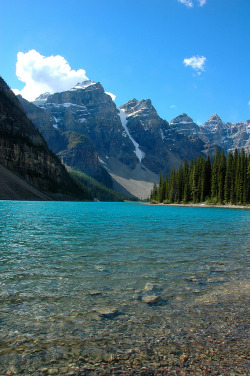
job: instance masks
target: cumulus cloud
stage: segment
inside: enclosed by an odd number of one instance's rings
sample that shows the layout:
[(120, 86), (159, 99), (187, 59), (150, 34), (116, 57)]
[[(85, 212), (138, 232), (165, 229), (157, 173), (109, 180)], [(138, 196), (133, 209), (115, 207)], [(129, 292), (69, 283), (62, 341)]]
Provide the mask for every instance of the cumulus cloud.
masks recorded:
[(117, 96), (110, 92), (104, 92), (111, 97), (114, 102), (116, 98), (116, 97)]
[(206, 57), (197, 55), (190, 58), (185, 58), (183, 62), (183, 63), (185, 66), (189, 66), (195, 70), (198, 76), (199, 75), (205, 70)]
[(13, 90), (15, 94), (21, 94), (26, 99), (31, 101), (38, 97), (41, 93), (48, 92), (53, 93), (67, 90), (75, 86), (78, 82), (82, 82), (88, 79), (85, 70), (81, 69), (76, 71), (72, 70), (65, 58), (59, 55), (46, 57), (41, 55), (40, 53), (34, 50), (31, 50), (26, 53), (20, 52), (17, 54), (16, 73), (19, 80), (25, 83), (24, 88), (20, 91), (14, 88)]
[(197, 4), (202, 7), (202, 6), (206, 4), (206, 0), (195, 0), (197, 1), (191, 0), (179, 0), (177, 1), (185, 5), (186, 6), (191, 8), (194, 7), (195, 4)]

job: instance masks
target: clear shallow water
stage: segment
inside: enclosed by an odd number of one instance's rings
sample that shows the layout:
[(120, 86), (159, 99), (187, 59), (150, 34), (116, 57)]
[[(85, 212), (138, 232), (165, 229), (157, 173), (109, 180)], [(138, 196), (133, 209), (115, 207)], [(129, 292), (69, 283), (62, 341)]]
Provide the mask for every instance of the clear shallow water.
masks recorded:
[[(250, 229), (250, 212), (246, 210), (207, 208), (151, 206), (131, 203), (82, 203), (1, 201), (0, 209), (0, 374), (69, 374), (81, 374), (87, 366), (118, 361), (124, 362), (143, 358), (144, 363), (160, 360), (149, 352), (158, 346), (157, 354), (165, 354), (162, 347), (169, 343), (180, 343), (184, 346), (198, 338), (202, 341), (212, 319), (216, 328), (222, 332), (229, 310), (234, 318), (240, 308), (245, 316), (245, 297), (248, 293)], [(241, 336), (240, 329), (235, 330), (234, 336)], [(145, 299), (154, 296), (156, 300), (151, 302)]]

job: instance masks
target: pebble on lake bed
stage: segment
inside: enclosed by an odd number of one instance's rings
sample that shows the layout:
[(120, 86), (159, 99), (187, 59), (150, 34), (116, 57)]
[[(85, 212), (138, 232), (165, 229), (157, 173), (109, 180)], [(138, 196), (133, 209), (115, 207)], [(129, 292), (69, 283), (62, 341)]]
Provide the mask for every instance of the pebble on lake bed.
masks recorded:
[(156, 290), (160, 288), (160, 285), (155, 283), (148, 282), (148, 284), (147, 282), (144, 288), (145, 291), (152, 291)]
[(102, 317), (105, 318), (110, 318), (110, 319), (115, 317), (119, 315), (119, 311), (115, 308), (111, 308), (107, 307), (108, 308), (104, 307), (106, 308), (100, 308), (95, 311)]
[(98, 296), (102, 295), (102, 292), (98, 290), (91, 290), (89, 293), (90, 296)]
[(161, 300), (161, 296), (157, 295), (149, 295), (151, 296), (146, 296), (142, 297), (141, 301), (148, 304), (149, 305), (151, 305), (159, 303)]

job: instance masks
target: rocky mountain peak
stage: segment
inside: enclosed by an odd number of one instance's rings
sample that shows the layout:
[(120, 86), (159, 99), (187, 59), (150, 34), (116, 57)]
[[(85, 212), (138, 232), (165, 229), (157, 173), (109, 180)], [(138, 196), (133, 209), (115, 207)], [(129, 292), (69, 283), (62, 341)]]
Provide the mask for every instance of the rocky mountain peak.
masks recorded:
[(95, 84), (97, 83), (91, 80), (87, 80), (85, 81), (81, 82), (83, 83), (78, 83), (71, 89), (70, 89), (71, 91), (78, 90), (86, 89), (88, 87), (93, 85), (97, 85)]
[(148, 117), (149, 116), (158, 116), (158, 115), (155, 109), (152, 104), (151, 100), (149, 99), (138, 101), (137, 99), (133, 99), (128, 102), (119, 108), (121, 108), (125, 112), (128, 117), (133, 116), (133, 117), (140, 116)]
[(185, 124), (189, 123), (194, 124), (193, 120), (186, 114), (184, 113), (171, 120), (170, 125), (179, 124)]
[(35, 99), (36, 100), (32, 102), (37, 106), (42, 105), (46, 102), (48, 98), (51, 94), (52, 93), (46, 92), (44, 93), (43, 93)]
[(177, 133), (188, 136), (192, 136), (197, 134), (199, 130), (199, 129), (198, 125), (194, 123), (193, 119), (190, 118), (186, 113), (182, 113), (182, 114), (173, 119), (172, 120), (170, 123), (171, 128), (175, 130)]
[(208, 119), (207, 123), (222, 123), (222, 121), (220, 117), (219, 118), (218, 114), (214, 113), (216, 114), (214, 114)]
[(48, 96), (52, 94), (50, 92), (46, 92), (40, 95), (40, 96), (35, 99), (35, 101), (42, 100), (47, 100)]
[(110, 96), (104, 92), (104, 87), (99, 83), (89, 80), (79, 83), (69, 90), (52, 94), (47, 97), (47, 101), (44, 96), (44, 100), (34, 101), (33, 103), (44, 108), (51, 105), (56, 106), (63, 106), (66, 108), (78, 106), (107, 106), (111, 108), (113, 113), (115, 110), (115, 106)]

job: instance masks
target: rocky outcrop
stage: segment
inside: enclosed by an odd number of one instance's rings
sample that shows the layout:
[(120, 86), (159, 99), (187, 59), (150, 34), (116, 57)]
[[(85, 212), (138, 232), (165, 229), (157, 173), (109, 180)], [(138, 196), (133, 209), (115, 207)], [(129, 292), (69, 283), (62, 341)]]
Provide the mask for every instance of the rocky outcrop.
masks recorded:
[(59, 157), (64, 164), (68, 166), (72, 166), (82, 171), (96, 179), (101, 181), (105, 185), (109, 187), (113, 186), (111, 177), (106, 170), (101, 164), (99, 160), (98, 154), (91, 140), (86, 136), (73, 131), (67, 131), (62, 134), (67, 140), (67, 147), (63, 150), (58, 153)]

